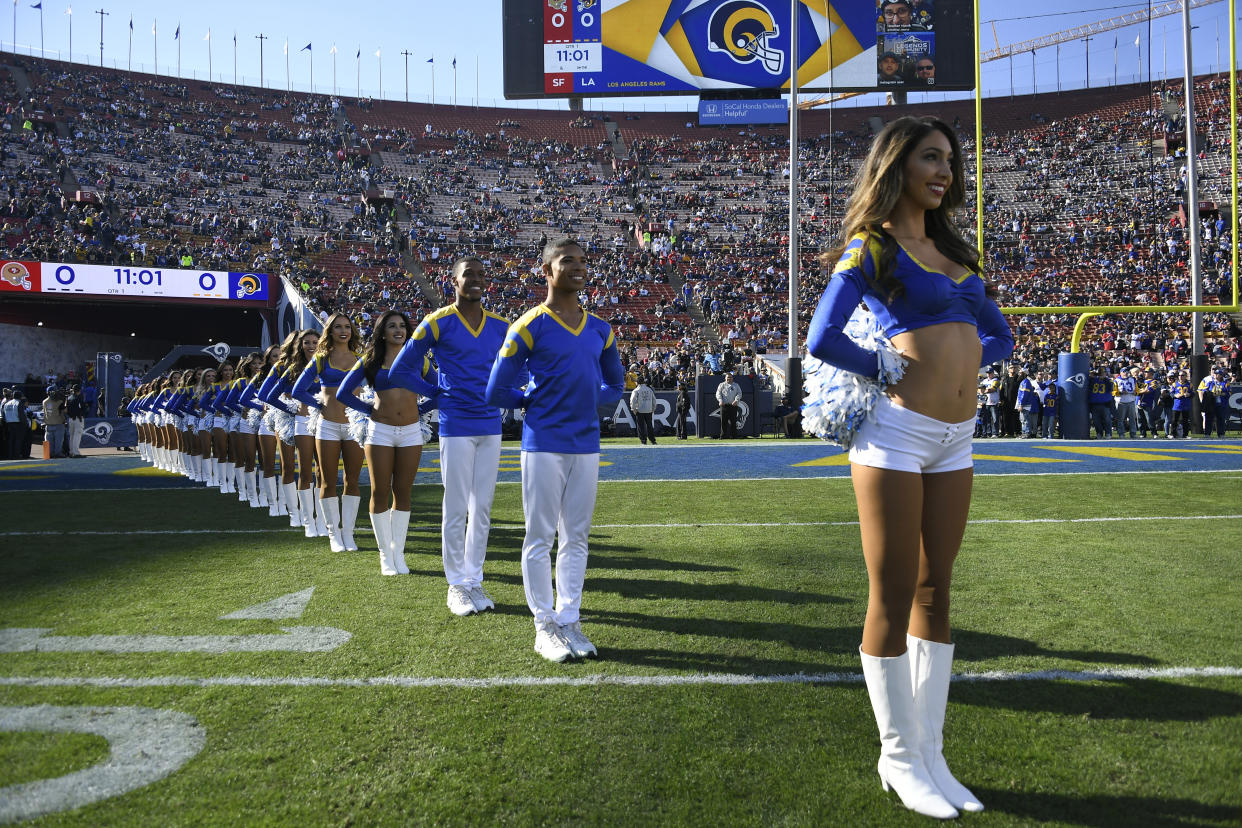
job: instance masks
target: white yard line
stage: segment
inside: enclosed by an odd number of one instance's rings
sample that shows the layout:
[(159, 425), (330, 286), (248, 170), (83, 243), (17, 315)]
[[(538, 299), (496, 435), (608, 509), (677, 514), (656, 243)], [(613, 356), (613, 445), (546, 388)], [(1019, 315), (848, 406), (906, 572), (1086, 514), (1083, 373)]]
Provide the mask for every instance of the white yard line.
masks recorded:
[[(842, 672), (836, 673), (765, 675), (741, 674), (629, 675), (596, 674), (587, 676), (435, 677), (398, 676), (352, 677), (163, 676), (147, 677), (62, 677), (0, 676), (0, 687), (84, 687), (106, 689), (112, 688), (205, 687), (360, 687), (441, 688), (486, 688), (566, 686), (570, 687), (617, 686), (757, 685), (770, 684), (861, 684), (862, 673)], [(1222, 677), (1233, 678), (1242, 677), (1242, 667), (1207, 666), (1203, 667), (1136, 668), (1104, 668), (1093, 670), (995, 671), (955, 674), (953, 681), (964, 682), (1067, 681), (1087, 682), (1094, 681), (1148, 680)]]
[[(86, 536), (201, 535), (240, 535), (293, 533), (289, 528), (255, 528), (251, 529), (162, 529), (140, 530), (21, 530), (0, 532), (0, 537), (81, 535)], [(1188, 521), (1233, 520), (1242, 519), (1242, 514), (1224, 515), (1154, 516), (1116, 516), (1073, 518), (981, 519), (968, 521), (970, 525), (1110, 523), (1117, 522)], [(722, 522), (593, 524), (592, 530), (647, 528), (676, 529), (699, 528), (762, 528), (785, 527), (845, 527), (858, 525), (858, 521), (835, 521), (831, 522)], [(524, 529), (522, 524), (492, 523), (492, 529)], [(423, 531), (440, 530), (439, 525), (411, 525), (410, 530)], [(354, 531), (365, 534), (371, 530), (360, 525)]]

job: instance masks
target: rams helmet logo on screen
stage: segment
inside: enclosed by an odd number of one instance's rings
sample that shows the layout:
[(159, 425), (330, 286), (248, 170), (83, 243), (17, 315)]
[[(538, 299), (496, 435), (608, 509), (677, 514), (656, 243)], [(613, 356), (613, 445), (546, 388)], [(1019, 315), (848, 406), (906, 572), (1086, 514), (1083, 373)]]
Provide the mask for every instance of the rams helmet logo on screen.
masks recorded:
[(708, 51), (725, 53), (739, 64), (746, 65), (759, 60), (771, 75), (781, 75), (783, 68), (783, 53), (770, 47), (769, 41), (777, 36), (780, 31), (771, 12), (764, 6), (752, 0), (731, 0), (718, 6), (712, 14), (708, 24)]
[(252, 274), (245, 274), (238, 280), (237, 287), (237, 298), (242, 299), (257, 292), (260, 288), (260, 284), (257, 278)]

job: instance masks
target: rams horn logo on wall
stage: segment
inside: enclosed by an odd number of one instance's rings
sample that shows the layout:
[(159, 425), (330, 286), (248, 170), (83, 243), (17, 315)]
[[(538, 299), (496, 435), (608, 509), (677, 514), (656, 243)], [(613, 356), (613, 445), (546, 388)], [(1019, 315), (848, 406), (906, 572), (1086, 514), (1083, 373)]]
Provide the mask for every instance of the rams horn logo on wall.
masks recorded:
[(1067, 377), (1066, 382), (1076, 385), (1081, 388), (1085, 386), (1086, 378), (1085, 374), (1080, 373)]
[(245, 274), (239, 278), (237, 285), (237, 298), (241, 299), (258, 292), (260, 288), (259, 280), (253, 274)]
[(84, 436), (88, 436), (98, 442), (102, 445), (106, 445), (111, 439), (113, 432), (113, 426), (106, 422), (99, 422), (90, 428), (83, 431)]
[(745, 65), (759, 59), (771, 75), (781, 75), (783, 68), (783, 53), (770, 47), (769, 40), (776, 37), (780, 31), (770, 11), (760, 4), (746, 0), (734, 0), (722, 4), (714, 10), (708, 25), (709, 51), (725, 53), (738, 63)]
[(201, 349), (202, 352), (215, 357), (219, 362), (227, 359), (231, 352), (230, 346), (222, 341), (213, 345)]
[(19, 287), (29, 292), (32, 288), (30, 274), (25, 265), (19, 262), (7, 262), (0, 271), (0, 277), (11, 284), (14, 287)]

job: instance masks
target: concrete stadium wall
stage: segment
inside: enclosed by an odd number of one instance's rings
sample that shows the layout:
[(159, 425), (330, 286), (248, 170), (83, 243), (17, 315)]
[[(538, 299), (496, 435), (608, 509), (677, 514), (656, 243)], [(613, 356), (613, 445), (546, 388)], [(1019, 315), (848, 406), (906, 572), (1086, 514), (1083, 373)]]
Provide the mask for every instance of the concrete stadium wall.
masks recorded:
[(59, 374), (75, 371), (81, 374), (84, 363), (94, 360), (99, 351), (120, 352), (124, 360), (134, 367), (153, 364), (171, 348), (169, 341), (113, 335), (103, 335), (80, 331), (58, 330), (53, 328), (0, 323), (0, 378), (6, 381), (20, 381), (30, 372), (41, 379), (49, 370)]

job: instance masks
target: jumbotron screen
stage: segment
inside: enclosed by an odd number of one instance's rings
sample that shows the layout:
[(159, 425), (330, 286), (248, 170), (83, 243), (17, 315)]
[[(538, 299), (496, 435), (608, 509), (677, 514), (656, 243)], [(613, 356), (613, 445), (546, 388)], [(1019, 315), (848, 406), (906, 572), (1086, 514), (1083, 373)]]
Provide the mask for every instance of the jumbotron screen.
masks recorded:
[(792, 3), (796, 1), (800, 91), (973, 90), (974, 22), (972, 0), (605, 0), (503, 0), (505, 98), (715, 93), (789, 90), (791, 74), (790, 37)]

